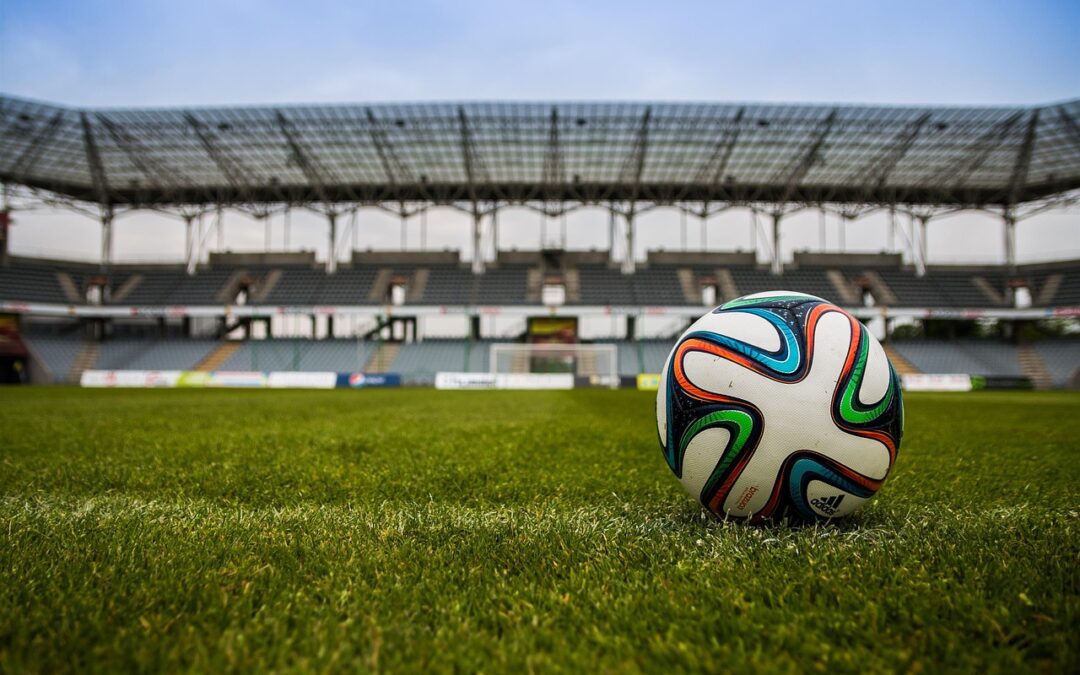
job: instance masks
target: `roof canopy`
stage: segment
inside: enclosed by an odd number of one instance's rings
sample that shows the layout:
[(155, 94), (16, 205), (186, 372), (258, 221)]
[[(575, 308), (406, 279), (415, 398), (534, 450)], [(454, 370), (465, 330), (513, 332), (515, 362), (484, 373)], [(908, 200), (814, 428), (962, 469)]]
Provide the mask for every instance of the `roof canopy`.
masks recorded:
[(113, 205), (147, 205), (421, 201), (652, 201), (762, 202), (1008, 206), (1080, 188), (1080, 100), (1031, 108), (923, 107), (826, 105), (637, 103), (442, 103), (158, 109), (77, 109), (0, 96), (0, 180), (77, 199)]

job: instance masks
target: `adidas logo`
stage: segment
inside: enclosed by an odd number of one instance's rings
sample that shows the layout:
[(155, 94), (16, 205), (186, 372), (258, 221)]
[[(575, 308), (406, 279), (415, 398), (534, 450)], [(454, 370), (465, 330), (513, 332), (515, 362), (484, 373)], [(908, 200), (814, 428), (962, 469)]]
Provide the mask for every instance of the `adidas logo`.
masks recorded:
[(811, 500), (811, 504), (823, 513), (830, 516), (834, 514), (839, 507), (844, 498), (844, 494), (839, 494), (831, 497), (823, 498), (815, 498)]

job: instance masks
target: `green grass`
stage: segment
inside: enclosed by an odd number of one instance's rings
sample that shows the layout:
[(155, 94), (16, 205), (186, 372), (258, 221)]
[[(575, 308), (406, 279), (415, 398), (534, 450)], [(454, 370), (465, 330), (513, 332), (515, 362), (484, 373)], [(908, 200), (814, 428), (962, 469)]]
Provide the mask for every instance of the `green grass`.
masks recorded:
[(234, 391), (95, 391), (72, 389), (7, 389), (0, 392), (0, 671), (417, 671), (825, 671), (1073, 671), (1080, 669), (1080, 397), (1072, 394), (1012, 393), (908, 396), (907, 433), (894, 474), (876, 499), (851, 521), (840, 526), (755, 528), (708, 520), (671, 476), (656, 445), (651, 395), (634, 392)]

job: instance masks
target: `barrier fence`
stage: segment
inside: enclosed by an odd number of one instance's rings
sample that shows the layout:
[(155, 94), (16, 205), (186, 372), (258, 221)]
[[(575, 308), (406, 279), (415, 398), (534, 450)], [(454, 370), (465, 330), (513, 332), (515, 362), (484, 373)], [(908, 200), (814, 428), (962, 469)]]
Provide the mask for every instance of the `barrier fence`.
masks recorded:
[[(213, 371), (86, 370), (81, 377), (80, 386), (91, 388), (231, 388), (310, 389), (401, 387), (403, 383), (401, 375), (396, 373), (261, 371)], [(501, 390), (566, 390), (578, 388), (611, 388), (613, 383), (604, 378), (577, 377), (569, 373), (511, 373), (439, 372), (434, 379), (435, 389), (450, 390), (496, 389)], [(1025, 389), (1033, 386), (1027, 377), (988, 377), (963, 374), (909, 374), (901, 377), (903, 390), (910, 391), (962, 392), (984, 389)], [(660, 374), (642, 374), (634, 378), (620, 378), (619, 386), (654, 392), (659, 387)]]

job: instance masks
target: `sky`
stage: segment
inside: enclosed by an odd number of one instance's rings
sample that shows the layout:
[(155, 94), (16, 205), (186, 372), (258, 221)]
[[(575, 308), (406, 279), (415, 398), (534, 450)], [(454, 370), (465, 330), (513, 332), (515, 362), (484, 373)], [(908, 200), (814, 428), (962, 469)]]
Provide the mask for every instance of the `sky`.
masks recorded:
[[(110, 0), (0, 0), (0, 93), (71, 105), (101, 107), (456, 100), (597, 100), (809, 102), (984, 105), (1048, 103), (1080, 97), (1080, 1), (861, 1), (653, 2), (616, 1), (518, 3), (506, 2), (309, 0), (305, 2)], [(90, 218), (60, 211), (18, 213), (10, 244), (14, 253), (97, 260), (100, 250), (100, 226)], [(965, 213), (930, 222), (930, 261), (1001, 261), (1003, 248), (1000, 222), (984, 215)], [(117, 220), (114, 255), (120, 260), (180, 259), (185, 244), (182, 222), (156, 214), (134, 212)], [(1080, 256), (1080, 214), (1076, 210), (1026, 219), (1017, 230), (1017, 251), (1021, 261)], [(682, 221), (677, 211), (660, 209), (641, 218), (636, 252), (682, 246)], [(428, 215), (428, 247), (458, 248), (470, 254), (468, 217), (441, 208)], [(709, 249), (751, 248), (750, 214), (737, 210), (712, 218), (707, 226)], [(396, 248), (401, 243), (401, 223), (393, 216), (366, 210), (360, 214), (357, 244), (362, 248)], [(606, 247), (607, 218), (600, 210), (586, 210), (568, 217), (566, 243), (572, 248)], [(534, 249), (540, 242), (541, 216), (513, 208), (500, 217), (503, 246)], [(847, 226), (845, 250), (877, 251), (889, 246), (887, 219), (877, 214)], [(224, 247), (233, 250), (261, 250), (265, 245), (265, 224), (231, 212), (226, 217)], [(819, 214), (807, 211), (785, 220), (782, 251), (821, 247)], [(326, 224), (313, 214), (293, 214), (290, 246), (326, 252)], [(701, 223), (692, 218), (687, 221), (687, 248), (701, 247)], [(826, 221), (826, 249), (840, 248), (839, 221)], [(271, 220), (272, 248), (283, 248), (283, 223)], [(420, 246), (418, 221), (407, 223), (407, 247)], [(560, 243), (561, 223), (547, 225), (548, 244)], [(762, 259), (768, 251), (758, 237)]]

